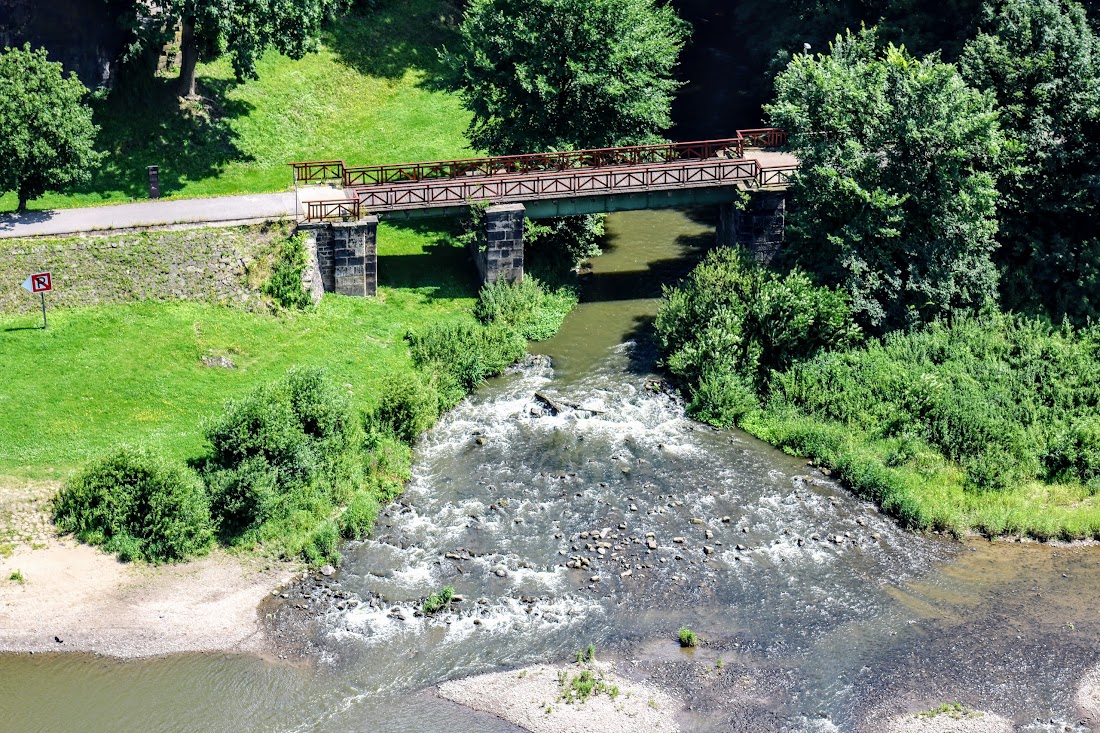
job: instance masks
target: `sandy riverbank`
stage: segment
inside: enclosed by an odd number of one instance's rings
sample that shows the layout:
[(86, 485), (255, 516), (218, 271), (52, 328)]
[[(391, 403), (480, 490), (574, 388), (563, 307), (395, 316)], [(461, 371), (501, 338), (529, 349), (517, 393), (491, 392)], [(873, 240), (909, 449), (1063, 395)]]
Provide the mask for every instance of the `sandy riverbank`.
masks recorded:
[(595, 663), (592, 667), (606, 684), (617, 686), (618, 694), (613, 698), (605, 693), (594, 695), (584, 702), (567, 703), (560, 699), (563, 691), (558, 675), (562, 669), (571, 677), (582, 671), (579, 665), (538, 665), (522, 669), (483, 675), (447, 682), (439, 686), (440, 696), (474, 709), (489, 713), (534, 733), (576, 733), (580, 731), (599, 731), (603, 733), (636, 733), (640, 731), (655, 733), (677, 733), (681, 730), (674, 717), (682, 705), (653, 685), (627, 680), (615, 674), (609, 665)]
[(158, 567), (119, 563), (114, 557), (56, 535), (48, 518), (47, 501), (55, 487), (43, 483), (0, 486), (0, 532), (6, 557), (0, 554), (0, 652), (78, 651), (128, 658), (197, 651), (236, 651), (264, 654), (268, 649), (258, 610), (259, 603), (275, 588), (288, 581), (297, 568), (287, 564), (237, 557), (220, 551), (193, 562)]

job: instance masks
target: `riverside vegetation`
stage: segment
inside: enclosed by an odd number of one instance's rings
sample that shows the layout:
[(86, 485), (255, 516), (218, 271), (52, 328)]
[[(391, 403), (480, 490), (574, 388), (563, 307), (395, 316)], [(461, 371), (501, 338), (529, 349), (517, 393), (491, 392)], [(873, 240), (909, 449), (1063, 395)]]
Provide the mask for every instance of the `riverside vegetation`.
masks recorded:
[[(119, 555), (121, 559), (154, 562), (181, 560), (207, 551), (216, 538), (226, 546), (257, 549), (281, 558), (300, 558), (314, 565), (340, 562), (339, 541), (364, 536), (371, 528), (380, 506), (397, 496), (409, 476), (412, 441), (486, 378), (500, 374), (526, 352), (526, 333), (553, 334), (567, 311), (573, 295), (549, 293), (532, 279), (523, 284), (496, 283), (483, 287), (477, 310), (483, 321), (446, 321), (407, 331), (414, 369), (380, 379), (372, 407), (356, 411), (346, 393), (320, 368), (295, 368), (279, 381), (262, 385), (203, 423), (206, 450), (185, 463), (160, 457), (148, 449), (123, 447), (87, 467), (66, 484), (55, 501), (54, 517), (59, 529)], [(292, 239), (283, 249), (285, 268), (294, 269), (296, 244)], [(271, 291), (279, 293), (283, 266), (276, 266)], [(436, 601), (445, 606), (449, 598), (442, 595)]]

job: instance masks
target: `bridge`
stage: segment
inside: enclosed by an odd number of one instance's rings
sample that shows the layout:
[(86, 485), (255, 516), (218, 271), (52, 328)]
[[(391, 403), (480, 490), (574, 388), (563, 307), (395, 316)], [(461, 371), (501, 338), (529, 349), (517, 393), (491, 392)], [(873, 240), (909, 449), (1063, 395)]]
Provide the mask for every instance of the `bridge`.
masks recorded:
[[(305, 217), (300, 227), (309, 233), (325, 289), (356, 295), (373, 295), (377, 279), (376, 230), (378, 221), (464, 214), (473, 206), (487, 206), (485, 242), (474, 253), (480, 274), (487, 280), (523, 278), (523, 220), (593, 213), (714, 204), (722, 205), (718, 237), (727, 241), (774, 239), (778, 203), (779, 238), (782, 234), (782, 194), (798, 164), (794, 156), (774, 149), (786, 143), (786, 133), (774, 128), (739, 130), (733, 138), (717, 140), (373, 166), (348, 166), (342, 159), (290, 163)], [(741, 214), (732, 204), (736, 191), (772, 193), (755, 197), (750, 215)]]

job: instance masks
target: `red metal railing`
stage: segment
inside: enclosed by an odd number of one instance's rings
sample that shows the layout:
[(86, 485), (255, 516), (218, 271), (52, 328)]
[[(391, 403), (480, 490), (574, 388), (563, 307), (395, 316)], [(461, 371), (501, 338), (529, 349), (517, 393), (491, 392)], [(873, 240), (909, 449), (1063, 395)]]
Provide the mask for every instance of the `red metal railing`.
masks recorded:
[(654, 165), (596, 170), (586, 169), (472, 178), (420, 181), (360, 188), (356, 190), (360, 211), (380, 212), (460, 206), (483, 202), (501, 203), (576, 197), (734, 185), (739, 182), (748, 184), (755, 180), (759, 167), (754, 159), (714, 159), (705, 161), (686, 161), (684, 165)]
[(792, 174), (798, 169), (798, 165), (784, 165), (778, 166), (760, 167), (753, 185), (754, 187), (779, 186), (784, 186), (789, 185)]
[(788, 137), (786, 132), (778, 128), (759, 128), (755, 129), (737, 130), (737, 137), (742, 143), (742, 155), (744, 147), (778, 147), (786, 144)]
[(312, 201), (307, 203), (307, 219), (311, 221), (321, 221), (338, 219), (342, 220), (346, 219), (357, 220), (360, 216), (360, 205), (358, 199), (347, 199), (344, 200)]
[(331, 181), (343, 181), (345, 173), (345, 166), (343, 160), (295, 162), (289, 164), (292, 168), (295, 182), (303, 182), (307, 183)]
[(492, 176), (619, 166), (634, 166), (721, 157), (743, 157), (743, 149), (738, 138), (731, 139), (654, 145), (488, 157), (406, 164), (350, 167), (345, 168), (344, 186), (350, 188), (435, 179), (452, 179), (467, 176)]

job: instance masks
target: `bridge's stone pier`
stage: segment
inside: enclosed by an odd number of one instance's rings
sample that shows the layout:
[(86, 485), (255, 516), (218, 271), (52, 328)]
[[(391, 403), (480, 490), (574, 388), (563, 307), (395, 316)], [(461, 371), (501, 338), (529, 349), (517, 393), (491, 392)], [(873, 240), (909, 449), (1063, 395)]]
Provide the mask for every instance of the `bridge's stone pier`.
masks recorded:
[(522, 281), (524, 262), (524, 227), (526, 208), (521, 204), (505, 204), (488, 207), (485, 211), (485, 225), (484, 238), (481, 243), (474, 242), (472, 255), (483, 282), (492, 283), (502, 279), (511, 283)]
[(716, 231), (717, 243), (722, 246), (741, 246), (752, 252), (757, 262), (767, 265), (773, 260), (781, 248), (784, 241), (786, 208), (786, 190), (755, 190), (747, 193), (747, 199), (742, 203), (731, 202), (720, 205), (718, 226)]
[(377, 233), (378, 217), (370, 216), (355, 221), (345, 222), (317, 222), (300, 224), (298, 230), (307, 236), (307, 248), (311, 261), (307, 269), (318, 273), (325, 292), (333, 292), (353, 296), (372, 296), (377, 294)]

